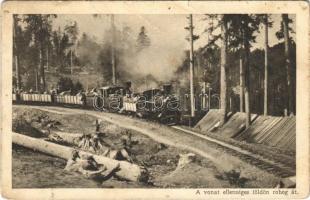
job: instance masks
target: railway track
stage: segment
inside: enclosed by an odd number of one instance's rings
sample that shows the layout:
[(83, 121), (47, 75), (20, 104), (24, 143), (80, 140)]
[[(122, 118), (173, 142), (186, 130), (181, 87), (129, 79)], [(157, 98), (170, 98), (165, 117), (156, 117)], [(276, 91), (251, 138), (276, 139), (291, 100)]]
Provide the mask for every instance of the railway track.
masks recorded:
[[(281, 177), (296, 176), (295, 161), (292, 165), (292, 162), (285, 162), (285, 159), (277, 159), (273, 157), (274, 153), (270, 151), (270, 156), (263, 155), (257, 152), (252, 152), (244, 148), (234, 145), (228, 143), (205, 135), (203, 135), (194, 131), (182, 128), (182, 127), (173, 125), (175, 126), (169, 126), (173, 129), (193, 136), (203, 140), (208, 146), (215, 148), (221, 151), (237, 157), (242, 160), (263, 170)], [(134, 129), (133, 127), (129, 127), (130, 129)], [(141, 131), (140, 129), (136, 131)], [(46, 111), (48, 110), (50, 109), (46, 109)], [(286, 158), (289, 156), (285, 156)]]
[(208, 143), (208, 145), (211, 145), (226, 152), (238, 157), (239, 158), (251, 164), (256, 166), (261, 169), (269, 172), (281, 177), (295, 176), (296, 175), (295, 164), (294, 166), (280, 162), (279, 161), (275, 159), (271, 159), (258, 154), (253, 153), (247, 150), (240, 147), (234, 146), (228, 143), (212, 138), (208, 136), (202, 135), (199, 133), (189, 130), (183, 128), (178, 126), (170, 126), (174, 129), (193, 135), (202, 139)]

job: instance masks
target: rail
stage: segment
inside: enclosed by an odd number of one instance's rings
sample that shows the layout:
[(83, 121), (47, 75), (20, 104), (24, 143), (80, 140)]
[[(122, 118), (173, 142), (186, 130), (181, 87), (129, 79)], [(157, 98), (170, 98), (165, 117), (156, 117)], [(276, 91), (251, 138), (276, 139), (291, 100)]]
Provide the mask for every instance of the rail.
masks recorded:
[(282, 177), (287, 177), (296, 174), (296, 170), (291, 166), (286, 165), (262, 156), (257, 154), (255, 154), (249, 151), (222, 141), (212, 138), (208, 136), (202, 135), (199, 133), (189, 130), (183, 128), (178, 126), (170, 126), (173, 128), (180, 131), (193, 135), (209, 142), (215, 144), (220, 147), (231, 152), (233, 154), (250, 163), (252, 163), (256, 166), (263, 169), (264, 170), (274, 173)]

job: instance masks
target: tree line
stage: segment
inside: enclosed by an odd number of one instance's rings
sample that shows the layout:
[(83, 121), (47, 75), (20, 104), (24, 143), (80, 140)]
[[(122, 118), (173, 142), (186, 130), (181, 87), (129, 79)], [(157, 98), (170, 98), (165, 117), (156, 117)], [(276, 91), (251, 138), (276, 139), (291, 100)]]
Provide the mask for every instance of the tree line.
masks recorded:
[[(247, 116), (246, 125), (250, 126), (250, 113), (269, 115), (286, 115), (295, 114), (296, 94), (296, 45), (290, 34), (295, 33), (291, 27), (292, 19), (286, 14), (281, 15), (281, 27), (276, 33), (279, 43), (271, 47), (268, 40), (268, 29), (273, 26), (271, 15), (237, 14), (225, 14), (223, 15), (206, 15), (204, 23), (206, 28), (205, 33), (209, 38), (208, 43), (194, 52), (195, 75), (195, 91), (199, 93), (200, 83), (207, 83), (213, 94), (220, 94), (220, 108), (222, 112), (222, 123), (226, 122), (228, 112), (233, 111), (245, 112)], [(116, 27), (112, 23), (105, 29), (103, 42), (99, 42), (86, 33), (79, 34), (78, 23), (73, 21), (66, 24), (63, 29), (53, 30), (52, 24), (57, 15), (14, 15), (13, 46), (13, 64), (16, 74), (13, 78), (13, 84), (16, 88), (33, 89), (37, 91), (46, 91), (48, 81), (45, 72), (54, 71), (58, 74), (72, 75), (74, 71), (85, 71), (98, 75), (103, 81), (98, 85), (112, 84), (112, 66), (116, 65), (115, 75), (119, 81), (126, 81), (130, 78), (139, 78), (133, 76), (128, 68), (136, 62), (136, 57), (145, 49), (149, 48), (152, 44), (145, 27), (141, 26), (138, 35), (134, 35), (130, 27), (125, 26), (121, 29)], [(181, 82), (183, 73), (186, 84), (179, 84), (179, 88), (188, 89), (188, 77), (189, 53), (187, 50), (183, 64), (177, 69), (174, 81)], [(264, 49), (255, 49), (251, 51), (252, 45), (256, 43), (256, 34), (262, 34), (264, 38)], [(156, 81), (151, 73), (148, 78)], [(100, 15), (93, 18), (100, 20)], [(193, 40), (200, 39), (196, 35)], [(71, 82), (69, 81), (57, 80), (60, 82)], [(143, 77), (142, 82), (147, 77)], [(203, 92), (207, 92), (205, 87)]]
[(13, 80), (13, 85), (19, 89), (22, 88), (31, 88), (37, 91), (45, 91), (47, 88), (45, 72), (53, 68), (58, 72), (64, 72), (68, 66), (76, 60), (73, 50), (74, 45), (76, 45), (78, 31), (77, 22), (65, 26), (64, 30), (52, 30), (52, 22), (58, 15), (13, 15), (14, 27), (13, 45), (14, 43), (13, 53), (15, 69), (17, 74)]
[[(195, 65), (204, 70), (202, 71), (197, 70), (198, 76), (198, 80), (209, 83), (214, 92), (218, 92), (220, 97), (221, 125), (227, 121), (227, 114), (231, 111), (238, 111), (246, 113), (246, 126), (249, 127), (251, 123), (251, 113), (270, 115), (294, 115), (296, 111), (295, 107), (296, 103), (296, 46), (294, 41), (290, 35), (294, 32), (290, 25), (292, 21), (287, 14), (281, 14), (281, 24), (280, 28), (276, 33), (278, 40), (283, 39), (283, 41), (271, 47), (269, 46), (268, 29), (274, 25), (271, 16), (266, 14), (225, 14), (221, 15), (206, 15), (205, 19), (208, 24), (205, 32), (209, 35), (209, 43), (195, 52)], [(252, 45), (257, 42), (256, 39), (257, 34), (263, 34), (264, 42), (264, 48), (251, 50)]]
[[(113, 62), (120, 66), (122, 65), (125, 57), (133, 57), (133, 54), (137, 54), (152, 44), (146, 32), (145, 26), (141, 26), (138, 35), (134, 37), (131, 28), (126, 26), (121, 29), (117, 28), (112, 24), (106, 24), (103, 40), (98, 42), (97, 39), (91, 36), (87, 33), (80, 33), (77, 21), (69, 21), (62, 28), (58, 28), (53, 27), (53, 22), (57, 17), (57, 15), (42, 15), (29, 14), (25, 15), (13, 15), (14, 24), (13, 37), (13, 61), (14, 71), (13, 84), (15, 88), (43, 92), (52, 87), (56, 87), (55, 84), (64, 82), (59, 78), (63, 79), (74, 76), (75, 72), (84, 72), (98, 75), (99, 85), (112, 84), (112, 68)], [(52, 78), (46, 76), (47, 72), (51, 73), (59, 79), (52, 85)], [(121, 79), (120, 73), (122, 73), (122, 69), (118, 69), (115, 74)], [(94, 15), (94, 19), (98, 19), (100, 24), (100, 16)]]

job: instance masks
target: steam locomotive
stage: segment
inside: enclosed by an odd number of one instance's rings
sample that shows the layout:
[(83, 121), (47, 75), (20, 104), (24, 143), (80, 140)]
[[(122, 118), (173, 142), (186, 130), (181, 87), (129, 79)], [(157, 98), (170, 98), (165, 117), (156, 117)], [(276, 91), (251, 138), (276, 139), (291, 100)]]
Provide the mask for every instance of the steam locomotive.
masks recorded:
[(171, 94), (171, 88), (172, 88), (170, 84), (162, 85), (162, 89), (152, 89), (141, 92), (143, 93), (133, 95), (128, 97), (129, 96), (124, 96), (123, 101), (122, 100), (123, 106), (121, 112), (133, 113), (137, 116), (143, 118), (153, 119), (165, 124), (174, 124), (179, 122), (180, 118), (180, 110), (179, 99), (175, 96)]
[(112, 85), (110, 86), (101, 87), (93, 91), (91, 95), (82, 93), (75, 96), (56, 94), (28, 94), (24, 93), (18, 94), (13, 94), (12, 99), (14, 103), (51, 105), (64, 106), (71, 106), (89, 109), (93, 109), (101, 111), (105, 111), (125, 114), (153, 120), (166, 124), (176, 124), (180, 121), (179, 101), (177, 97), (171, 94), (172, 86), (168, 84), (163, 85), (161, 89), (152, 89), (146, 90), (140, 93), (131, 93), (131, 82), (127, 82), (124, 87)]

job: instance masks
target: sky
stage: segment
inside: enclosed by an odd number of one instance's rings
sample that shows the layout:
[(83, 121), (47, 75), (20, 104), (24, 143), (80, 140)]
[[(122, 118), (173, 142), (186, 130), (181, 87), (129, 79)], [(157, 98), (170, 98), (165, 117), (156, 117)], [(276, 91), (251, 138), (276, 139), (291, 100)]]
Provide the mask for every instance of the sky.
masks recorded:
[[(185, 39), (189, 32), (184, 27), (188, 26), (188, 20), (185, 15), (171, 15), (164, 14), (160, 15), (114, 15), (115, 24), (120, 30), (125, 26), (129, 26), (132, 30), (132, 37), (136, 38), (139, 32), (141, 26), (145, 26), (148, 35), (151, 40), (152, 45), (158, 47), (158, 49), (167, 47), (177, 49), (182, 49), (184, 50), (189, 48), (189, 43)], [(110, 27), (110, 15), (100, 15), (99, 17), (95, 17), (92, 15), (87, 15), (83, 14), (81, 15), (58, 15), (56, 19), (53, 22), (53, 29), (63, 28), (63, 26), (73, 21), (78, 23), (80, 37), (84, 32), (93, 37), (99, 42), (101, 42), (109, 38), (104, 38), (104, 31)], [(203, 33), (208, 23), (204, 20), (205, 16), (201, 15), (193, 15), (194, 34), (199, 35), (199, 39), (195, 41), (194, 48), (197, 49), (207, 43), (208, 39), (207, 33)], [(280, 41), (275, 36), (276, 31), (280, 29), (281, 15), (271, 15), (271, 21), (273, 21), (273, 27), (269, 29), (269, 45), (272, 46)], [(263, 32), (261, 34), (257, 34), (256, 42), (253, 46), (253, 48), (263, 48), (264, 35)], [(295, 30), (296, 19), (294, 14), (289, 16), (293, 21), (292, 28)], [(295, 34), (292, 34), (293, 39), (295, 39)]]

